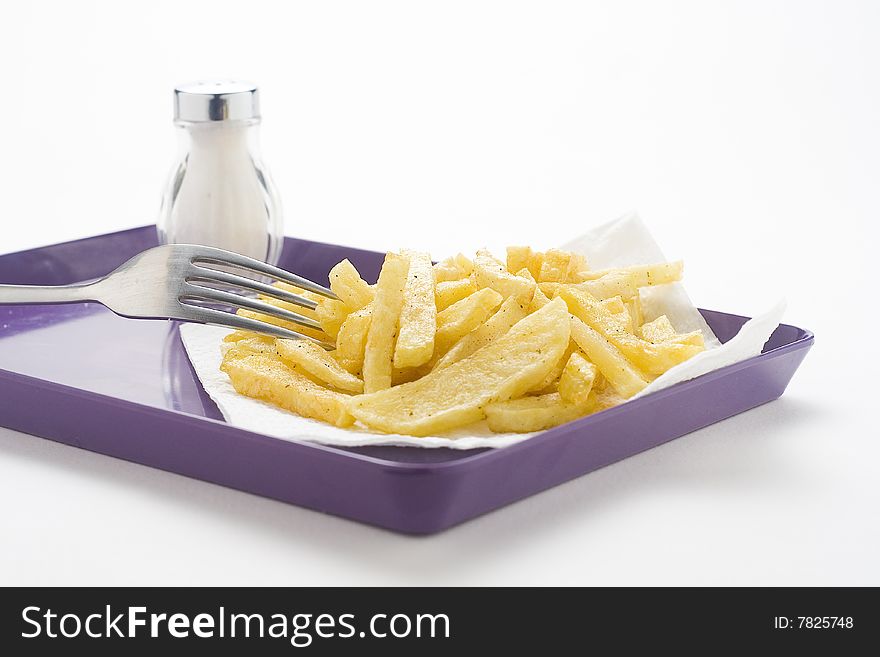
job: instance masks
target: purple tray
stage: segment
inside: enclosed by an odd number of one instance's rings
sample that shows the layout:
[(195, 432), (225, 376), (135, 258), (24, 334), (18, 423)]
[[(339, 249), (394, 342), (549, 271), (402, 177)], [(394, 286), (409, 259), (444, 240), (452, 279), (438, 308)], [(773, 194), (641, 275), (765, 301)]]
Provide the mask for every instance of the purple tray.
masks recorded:
[[(779, 397), (814, 341), (810, 331), (781, 324), (759, 356), (557, 428), (505, 449), (460, 451), (386, 447), (342, 448), (288, 442), (229, 426), (201, 387), (186, 357), (174, 322), (124, 320), (95, 304), (50, 306), (0, 306), (0, 425), (82, 448), (403, 532), (424, 534), (440, 530), (571, 479)], [(146, 227), (0, 256), (0, 282), (22, 284), (64, 284), (99, 277), (140, 251), (157, 244), (154, 227)], [(325, 281), (330, 267), (347, 256), (369, 281), (377, 277), (382, 254), (287, 237), (280, 265), (315, 280)], [(747, 318), (713, 311), (701, 311), (722, 342), (735, 335)]]

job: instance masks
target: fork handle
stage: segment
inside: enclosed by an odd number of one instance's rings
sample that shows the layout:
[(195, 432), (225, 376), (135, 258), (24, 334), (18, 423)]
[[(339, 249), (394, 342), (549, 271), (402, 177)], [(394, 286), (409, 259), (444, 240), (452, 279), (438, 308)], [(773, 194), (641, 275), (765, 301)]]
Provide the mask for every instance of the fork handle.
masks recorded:
[(0, 304), (45, 304), (68, 303), (91, 301), (97, 301), (94, 296), (91, 284), (83, 285), (49, 286), (11, 285), (0, 284)]

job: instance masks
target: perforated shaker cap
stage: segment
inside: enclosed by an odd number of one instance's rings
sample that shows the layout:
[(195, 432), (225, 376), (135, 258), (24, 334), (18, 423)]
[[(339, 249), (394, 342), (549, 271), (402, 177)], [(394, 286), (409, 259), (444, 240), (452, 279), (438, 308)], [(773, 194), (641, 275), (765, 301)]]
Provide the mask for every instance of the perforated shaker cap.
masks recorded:
[(247, 82), (224, 80), (210, 80), (191, 83), (177, 86), (174, 91), (174, 120), (190, 122), (202, 122), (256, 119), (260, 119), (259, 93), (256, 86)]

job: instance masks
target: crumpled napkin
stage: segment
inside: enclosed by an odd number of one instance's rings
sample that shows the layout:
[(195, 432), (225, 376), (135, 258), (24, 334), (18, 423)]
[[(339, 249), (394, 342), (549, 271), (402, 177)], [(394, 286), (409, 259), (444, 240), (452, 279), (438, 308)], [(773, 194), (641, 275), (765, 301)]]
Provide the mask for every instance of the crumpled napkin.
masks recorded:
[[(264, 402), (240, 395), (234, 390), (227, 376), (220, 371), (222, 338), (231, 331), (223, 328), (186, 323), (180, 327), (181, 338), (196, 373), (206, 391), (217, 405), (227, 422), (244, 429), (291, 441), (302, 441), (349, 447), (389, 445), (461, 449), (500, 448), (526, 439), (535, 434), (493, 434), (483, 422), (437, 436), (421, 437), (375, 433), (359, 424), (346, 430), (285, 411)], [(677, 283), (641, 290), (641, 296), (646, 322), (665, 313), (678, 332), (703, 331), (707, 350), (671, 369), (649, 384), (636, 398), (759, 354), (780, 321), (785, 306), (784, 301), (746, 323), (735, 337), (722, 346), (688, 297), (682, 284)], [(641, 219), (634, 212), (600, 226), (560, 247), (585, 255), (592, 270), (666, 261), (662, 251)]]

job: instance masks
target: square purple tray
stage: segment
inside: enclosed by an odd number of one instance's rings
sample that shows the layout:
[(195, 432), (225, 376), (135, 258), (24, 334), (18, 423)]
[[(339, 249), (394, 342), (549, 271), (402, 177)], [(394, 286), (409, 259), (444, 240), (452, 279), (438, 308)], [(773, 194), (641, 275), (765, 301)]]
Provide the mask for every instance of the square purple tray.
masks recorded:
[[(779, 397), (814, 341), (810, 331), (782, 324), (758, 356), (631, 402), (553, 429), (519, 444), (499, 450), (458, 450), (382, 447), (349, 449), (283, 441), (227, 425), (215, 405), (203, 391), (189, 363), (173, 322), (125, 320), (94, 304), (50, 306), (0, 306), (0, 425), (104, 454), (399, 531), (422, 534), (435, 532), (604, 466)], [(102, 276), (136, 253), (157, 244), (154, 227), (146, 227), (0, 256), (0, 282), (23, 284), (64, 284)], [(325, 283), (329, 268), (347, 256), (370, 281), (377, 277), (382, 254), (287, 237), (280, 266)], [(734, 336), (747, 318), (713, 311), (701, 311), (722, 342)]]

